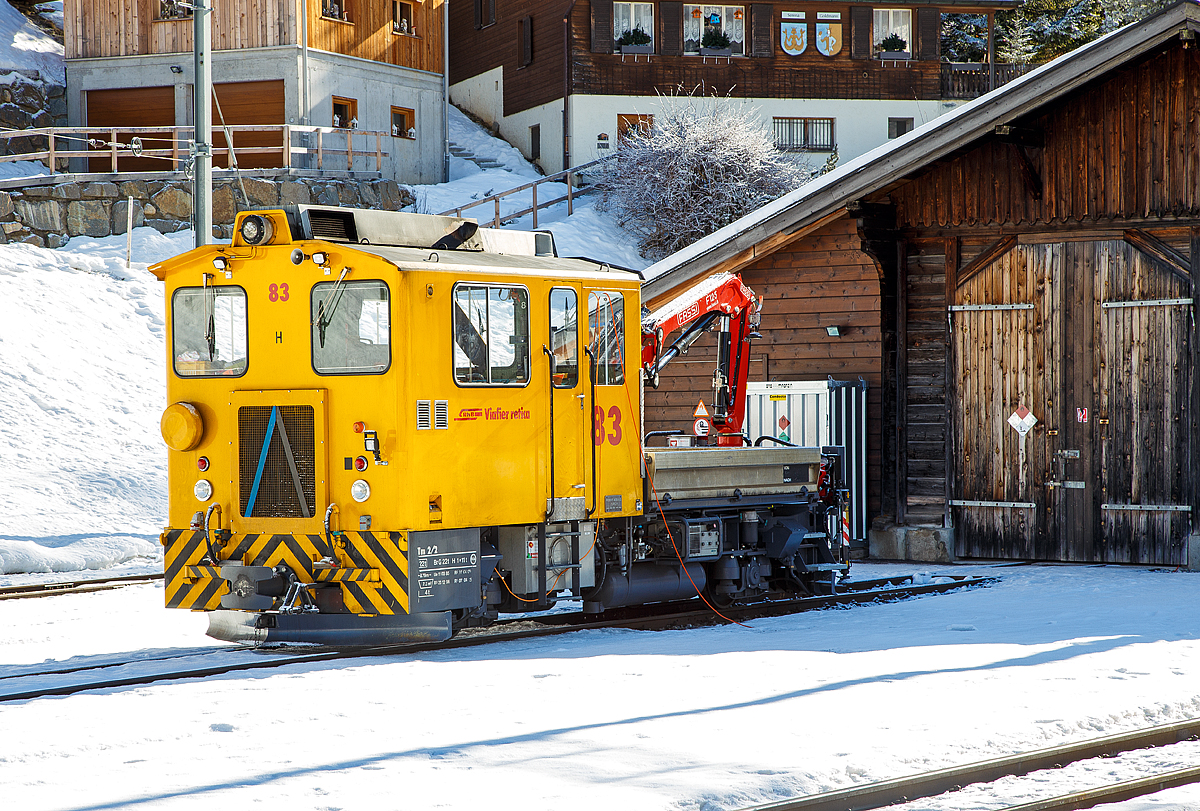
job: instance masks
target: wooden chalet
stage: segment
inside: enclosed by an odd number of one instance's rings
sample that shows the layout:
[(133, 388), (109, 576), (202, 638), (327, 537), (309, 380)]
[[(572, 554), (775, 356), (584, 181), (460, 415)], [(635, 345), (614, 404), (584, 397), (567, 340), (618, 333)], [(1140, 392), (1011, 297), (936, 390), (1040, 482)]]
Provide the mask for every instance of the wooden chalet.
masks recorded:
[[(765, 299), (761, 341), (754, 343), (755, 371), (769, 381), (864, 377), (870, 385), (869, 509), (876, 519), (871, 552), (881, 557), (934, 556), (930, 543), (960, 557), (1113, 562), (1200, 567), (1200, 379), (1197, 316), (1200, 255), (1200, 6), (1188, 0), (1057, 60), (829, 174), (652, 267), (645, 297), (653, 304), (714, 271), (737, 270)], [(683, 366), (664, 375), (662, 389), (647, 392), (646, 430), (688, 429), (692, 404), (710, 387), (709, 378)]]
[(452, 100), (495, 126), (512, 143), (550, 172), (605, 156), (626, 128), (645, 125), (673, 94), (751, 100), (782, 149), (813, 154), (817, 166), (836, 148), (842, 160), (857, 156), (1019, 75), (1025, 67), (997, 64), (993, 55), (983, 63), (953, 64), (942, 58), (940, 39), (943, 13), (986, 14), (990, 29), (994, 10), (1015, 7), (1019, 0), (910, 0), (882, 5), (802, 0), (731, 5), (706, 5), (672, 1), (618, 2), (611, 0), (461, 0), (450, 6), (450, 75)]
[[(444, 0), (224, 0), (212, 4), (214, 125), (298, 125), (379, 131), (389, 134), (384, 150), (391, 157), (386, 173), (400, 181), (428, 183), (441, 180), (445, 136), (443, 120)], [(129, 127), (183, 126), (191, 123), (193, 23), (191, 7), (177, 0), (64, 0), (64, 42), (68, 90), (68, 119), (70, 126)], [(281, 166), (278, 153), (256, 165)], [(132, 169), (146, 169), (144, 160)]]

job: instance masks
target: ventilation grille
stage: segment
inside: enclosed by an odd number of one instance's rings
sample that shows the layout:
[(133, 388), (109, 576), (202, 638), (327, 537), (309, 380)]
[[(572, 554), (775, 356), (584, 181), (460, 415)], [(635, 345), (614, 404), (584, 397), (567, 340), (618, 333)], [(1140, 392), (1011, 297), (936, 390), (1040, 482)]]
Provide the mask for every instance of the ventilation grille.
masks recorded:
[[(247, 517), (311, 517), (315, 508), (314, 410), (312, 406), (279, 406), (277, 423), (270, 437), (266, 436), (273, 406), (246, 406), (238, 411), (239, 449), (240, 514)], [(280, 421), (287, 437), (307, 511), (303, 510), (279, 425)], [(269, 444), (253, 506), (248, 514), (248, 508), (265, 441)]]
[(427, 400), (418, 400), (416, 403), (416, 428), (419, 430), (429, 430), (431, 427), (431, 403)]
[(443, 400), (434, 402), (434, 429), (448, 429), (449, 420), (448, 415), (449, 410), (448, 401)]
[(356, 231), (354, 225), (353, 214), (347, 213), (309, 210), (308, 217), (312, 238), (335, 242), (357, 242)]

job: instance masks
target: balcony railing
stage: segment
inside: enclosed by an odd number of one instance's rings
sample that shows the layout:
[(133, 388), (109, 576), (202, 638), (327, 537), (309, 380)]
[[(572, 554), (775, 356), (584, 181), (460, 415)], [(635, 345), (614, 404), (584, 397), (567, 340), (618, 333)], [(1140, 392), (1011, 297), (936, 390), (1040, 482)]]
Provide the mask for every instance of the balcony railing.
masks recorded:
[[(986, 63), (941, 63), (941, 97), (947, 99), (973, 99), (985, 94), (994, 88), (990, 87), (990, 66)], [(1035, 65), (998, 63), (995, 66), (995, 88), (1000, 87), (1017, 78), (1036, 67)]]

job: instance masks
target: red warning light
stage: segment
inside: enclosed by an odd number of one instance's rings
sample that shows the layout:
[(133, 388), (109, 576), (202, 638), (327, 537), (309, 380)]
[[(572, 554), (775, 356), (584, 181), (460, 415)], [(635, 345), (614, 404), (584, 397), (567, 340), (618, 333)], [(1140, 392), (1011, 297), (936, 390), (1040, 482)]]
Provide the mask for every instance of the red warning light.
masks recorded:
[(360, 471), (365, 471), (368, 465), (368, 461), (366, 457), (362, 456), (355, 457), (354, 464), (355, 470)]
[(361, 421), (358, 421), (353, 424), (353, 428), (354, 432), (359, 434), (363, 433), (366, 427), (365, 423)]
[(201, 456), (197, 461), (198, 469), (202, 472), (208, 471), (210, 464), (209, 459), (205, 456)]

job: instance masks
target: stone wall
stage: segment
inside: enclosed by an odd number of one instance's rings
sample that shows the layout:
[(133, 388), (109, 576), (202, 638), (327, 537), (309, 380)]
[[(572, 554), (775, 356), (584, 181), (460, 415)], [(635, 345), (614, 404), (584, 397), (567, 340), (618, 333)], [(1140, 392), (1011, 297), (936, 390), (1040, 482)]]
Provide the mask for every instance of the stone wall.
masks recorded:
[[(190, 227), (192, 212), (191, 182), (186, 180), (154, 181), (132, 180), (124, 182), (91, 181), (32, 186), (0, 193), (0, 242), (19, 242), (54, 248), (64, 246), (71, 237), (83, 235), (97, 237), (126, 233), (131, 197), (134, 227), (150, 226), (165, 234)], [(236, 212), (249, 208), (264, 208), (292, 204), (311, 204), (379, 209), (397, 211), (415, 202), (411, 191), (391, 180), (312, 179), (244, 177), (240, 184), (233, 178), (214, 182), (213, 201), (214, 238), (230, 238)]]
[[(37, 70), (23, 71), (0, 71), (0, 129), (13, 130), (48, 127), (67, 127), (67, 106), (65, 86), (42, 80)], [(0, 155), (14, 155), (46, 150), (48, 139), (44, 136), (19, 136), (0, 140)]]

